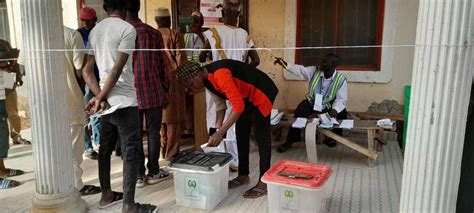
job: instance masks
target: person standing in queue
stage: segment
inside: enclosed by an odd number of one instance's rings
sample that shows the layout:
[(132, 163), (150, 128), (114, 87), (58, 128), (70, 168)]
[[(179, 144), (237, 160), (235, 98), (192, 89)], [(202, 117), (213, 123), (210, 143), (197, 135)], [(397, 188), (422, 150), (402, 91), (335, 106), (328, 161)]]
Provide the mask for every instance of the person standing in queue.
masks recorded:
[[(217, 118), (223, 121), (226, 108), (225, 100), (229, 100), (233, 106), (232, 111), (218, 131), (209, 137), (209, 146), (218, 146), (221, 142), (228, 129), (235, 123), (237, 140), (239, 164), (238, 172), (239, 176), (229, 182), (229, 190), (250, 183), (249, 170), (249, 142), (252, 125), (255, 125), (256, 135), (256, 139), (258, 146), (260, 161), (260, 178), (270, 168), (271, 160), (271, 135), (270, 116), (274, 100), (278, 93), (278, 89), (274, 83), (265, 73), (250, 65), (239, 61), (231, 60), (221, 60), (202, 67), (196, 62), (185, 62), (179, 66), (176, 75), (177, 79), (183, 83), (185, 87), (194, 90), (205, 88), (209, 90), (217, 107)], [(259, 181), (257, 185), (246, 191), (243, 196), (245, 198), (257, 198), (267, 194), (267, 186), (263, 182)]]

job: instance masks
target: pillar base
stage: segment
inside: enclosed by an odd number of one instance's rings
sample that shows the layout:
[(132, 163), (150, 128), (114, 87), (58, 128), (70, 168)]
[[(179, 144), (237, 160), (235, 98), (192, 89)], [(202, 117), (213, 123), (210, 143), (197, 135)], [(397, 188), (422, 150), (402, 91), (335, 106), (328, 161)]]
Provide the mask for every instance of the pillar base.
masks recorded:
[(72, 195), (66, 197), (58, 195), (45, 195), (35, 194), (32, 203), (32, 207), (31, 212), (36, 213), (50, 213), (57, 212), (61, 213), (80, 212), (87, 212), (87, 206), (86, 202), (82, 199), (76, 190)]

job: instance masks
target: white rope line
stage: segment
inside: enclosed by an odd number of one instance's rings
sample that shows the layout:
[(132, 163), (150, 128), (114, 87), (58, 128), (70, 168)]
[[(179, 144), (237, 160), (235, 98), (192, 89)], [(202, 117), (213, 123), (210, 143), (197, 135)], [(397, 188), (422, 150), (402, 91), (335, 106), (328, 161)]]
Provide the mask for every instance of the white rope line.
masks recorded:
[[(149, 51), (153, 52), (170, 51), (192, 51), (196, 52), (209, 51), (246, 51), (250, 50), (261, 51), (269, 51), (267, 52), (286, 50), (307, 50), (330, 49), (350, 49), (373, 48), (389, 48), (412, 47), (461, 47), (466, 48), (472, 46), (472, 44), (439, 44), (435, 45), (431, 44), (401, 44), (397, 45), (367, 45), (345, 46), (324, 46), (302, 47), (279, 47), (267, 48), (263, 47), (255, 48), (239, 48), (217, 49), (194, 49), (190, 48), (174, 49), (121, 49), (114, 49), (121, 51)], [(67, 52), (71, 51), (88, 52), (93, 51), (90, 49), (33, 49), (24, 51), (31, 52)], [(3, 61), (17, 60), (19, 58), (10, 58), (6, 59), (0, 59), (0, 62)]]

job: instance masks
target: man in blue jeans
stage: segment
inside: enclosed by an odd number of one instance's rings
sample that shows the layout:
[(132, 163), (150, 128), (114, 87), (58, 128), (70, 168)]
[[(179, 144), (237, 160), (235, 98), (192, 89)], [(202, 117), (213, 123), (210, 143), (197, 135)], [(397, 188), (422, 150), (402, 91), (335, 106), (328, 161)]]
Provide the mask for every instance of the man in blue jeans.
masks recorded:
[[(98, 117), (94, 117), (87, 120), (84, 129), (84, 156), (94, 160), (98, 160), (98, 156), (97, 151), (100, 144), (100, 120)], [(96, 12), (93, 8), (89, 7), (83, 7), (80, 11), (79, 17), (81, 21), (82, 27), (77, 30), (81, 35), (83, 40), (84, 46), (88, 45), (90, 32), (95, 26), (97, 21), (97, 17)], [(85, 93), (84, 100), (86, 104), (95, 96), (86, 85), (85, 88)], [(100, 82), (99, 71), (96, 65), (94, 65), (94, 74), (97, 80)]]
[[(135, 48), (137, 33), (133, 26), (125, 21), (127, 0), (104, 0), (104, 4), (108, 17), (101, 21), (91, 32), (89, 36), (88, 53), (84, 70), (84, 79), (95, 96), (89, 103), (86, 109), (90, 115), (109, 107), (109, 104), (119, 109), (101, 118), (101, 133), (98, 164), (99, 164), (99, 177), (102, 193), (99, 203), (99, 208), (103, 209), (121, 202), (123, 203), (122, 212), (134, 212), (149, 213), (157, 211), (157, 207), (152, 205), (135, 203), (135, 186), (137, 181), (138, 169), (144, 154), (140, 131), (138, 104), (134, 80), (132, 53)], [(110, 178), (111, 166), (111, 155), (114, 150), (119, 136), (122, 151), (123, 169), (123, 193), (112, 191)], [(93, 73), (93, 64), (99, 67), (100, 82), (98, 83)]]

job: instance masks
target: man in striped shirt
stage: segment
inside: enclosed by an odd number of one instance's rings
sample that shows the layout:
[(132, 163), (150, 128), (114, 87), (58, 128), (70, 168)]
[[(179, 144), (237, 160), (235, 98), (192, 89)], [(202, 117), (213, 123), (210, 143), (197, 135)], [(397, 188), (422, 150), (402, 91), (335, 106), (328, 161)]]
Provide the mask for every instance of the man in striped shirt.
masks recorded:
[[(138, 103), (140, 115), (140, 121), (141, 129), (143, 129), (143, 119), (145, 117), (148, 136), (148, 173), (146, 179), (149, 184), (156, 184), (170, 175), (159, 167), (160, 143), (160, 135), (163, 107), (167, 102), (166, 94), (168, 89), (168, 83), (165, 77), (166, 69), (164, 59), (164, 52), (158, 51), (154, 51), (136, 50), (133, 55), (133, 62), (135, 77), (135, 85), (137, 93)], [(137, 32), (136, 49), (164, 49), (162, 36), (159, 31), (144, 23), (139, 19), (138, 14), (140, 7), (140, 0), (129, 0), (127, 10), (127, 21), (134, 26)], [(139, 168), (136, 187), (141, 187), (145, 186), (145, 174), (144, 156), (142, 156), (142, 162)]]

